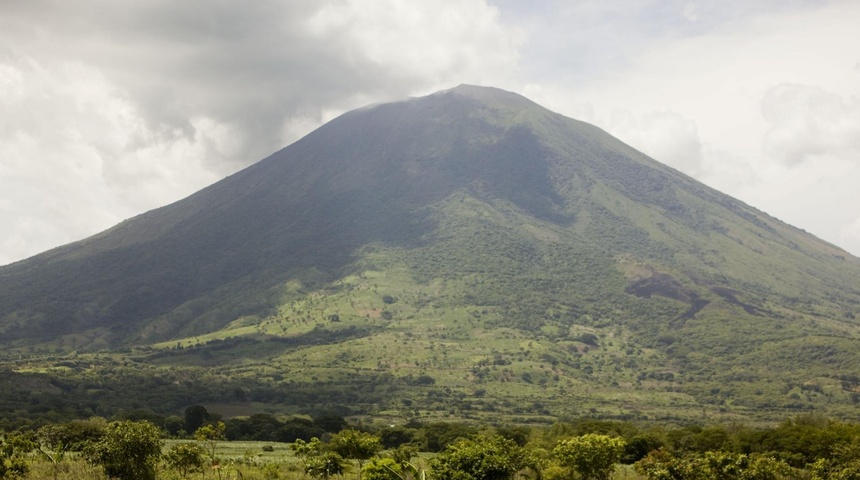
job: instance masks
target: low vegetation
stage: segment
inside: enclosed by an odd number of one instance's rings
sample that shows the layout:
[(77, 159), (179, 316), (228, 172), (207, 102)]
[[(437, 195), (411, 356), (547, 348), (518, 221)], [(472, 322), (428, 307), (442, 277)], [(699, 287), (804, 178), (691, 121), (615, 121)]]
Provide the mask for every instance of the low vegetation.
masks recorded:
[[(0, 439), (0, 478), (100, 480), (193, 479), (248, 480), (356, 478), (366, 480), (502, 480), (543, 478), (549, 480), (600, 480), (623, 479), (658, 480), (779, 480), (783, 479), (842, 480), (857, 478), (860, 468), (860, 424), (839, 422), (816, 416), (799, 416), (765, 428), (738, 424), (671, 426), (582, 419), (543, 427), (473, 425), (461, 423), (417, 423), (399, 426), (378, 425), (350, 425), (334, 416), (305, 420), (325, 433), (291, 442), (227, 440), (231, 426), (246, 420), (209, 418), (189, 436), (183, 429), (175, 437), (147, 421), (93, 419), (45, 425), (36, 430), (6, 431)], [(341, 428), (334, 432), (323, 429)]]

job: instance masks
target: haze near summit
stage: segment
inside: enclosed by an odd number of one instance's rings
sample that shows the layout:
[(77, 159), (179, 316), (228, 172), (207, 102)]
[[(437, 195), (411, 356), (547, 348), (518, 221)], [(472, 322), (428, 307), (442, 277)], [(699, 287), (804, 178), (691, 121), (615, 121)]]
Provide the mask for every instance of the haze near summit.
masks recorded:
[(553, 110), (596, 125), (654, 157), (718, 189), (858, 255), (860, 249), (860, 38), (856, 34), (860, 4), (848, 1), (796, 2), (677, 2), (649, 1), (520, 3), (507, 0), (335, 2), (130, 2), (37, 0), (0, 5), (0, 153), (0, 265), (94, 234), (138, 213), (175, 201), (285, 146), (339, 113), (365, 104), (418, 95), (464, 83), (491, 85), (520, 93)]

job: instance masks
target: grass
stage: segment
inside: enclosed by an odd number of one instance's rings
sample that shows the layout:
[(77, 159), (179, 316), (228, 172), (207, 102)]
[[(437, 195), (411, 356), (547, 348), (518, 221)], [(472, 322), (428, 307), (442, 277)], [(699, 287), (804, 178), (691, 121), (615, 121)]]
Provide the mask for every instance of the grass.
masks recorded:
[[(275, 452), (264, 452), (262, 456), (255, 454), (248, 456), (244, 452), (255, 452), (267, 445), (273, 445), (269, 442), (223, 442), (219, 445), (218, 454), (223, 459), (220, 477), (210, 467), (207, 472), (193, 472), (184, 478), (195, 480), (220, 478), (226, 480), (307, 480), (312, 478), (303, 473), (300, 463), (290, 454), (281, 455), (277, 443)], [(108, 480), (99, 467), (95, 467), (79, 458), (73, 457), (65, 460), (56, 466), (44, 459), (34, 458), (30, 460), (30, 472), (21, 480)], [(644, 478), (637, 474), (630, 465), (617, 465), (611, 480), (640, 480)], [(177, 480), (181, 478), (177, 473), (161, 465), (158, 478), (165, 480)], [(341, 478), (354, 478), (357, 465), (353, 465)], [(424, 456), (418, 461), (426, 467), (428, 457)]]
[[(289, 464), (294, 464), (299, 461), (290, 449), (288, 443), (255, 441), (219, 441), (216, 446), (216, 456), (223, 461), (251, 465), (259, 465), (268, 463)], [(170, 439), (165, 441), (164, 449), (165, 453), (173, 444), (192, 442), (192, 440), (180, 440)]]

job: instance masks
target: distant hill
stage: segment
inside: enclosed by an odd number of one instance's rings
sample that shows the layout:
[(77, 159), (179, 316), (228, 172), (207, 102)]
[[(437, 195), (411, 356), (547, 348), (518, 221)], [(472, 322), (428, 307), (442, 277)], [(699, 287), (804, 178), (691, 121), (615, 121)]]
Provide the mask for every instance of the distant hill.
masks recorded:
[[(653, 418), (674, 411), (756, 415), (819, 410), (850, 417), (860, 396), (860, 328), (860, 259), (756, 210), (638, 152), (594, 126), (558, 115), (516, 94), (492, 88), (464, 85), (428, 96), (363, 108), (344, 114), (285, 149), (181, 201), (131, 219), (93, 237), (0, 268), (0, 343), (8, 355), (88, 355), (92, 352), (133, 352), (134, 361), (152, 368), (212, 369), (237, 382), (255, 376), (249, 390), (328, 392), (359, 381), (363, 391), (328, 401), (360, 412), (405, 415), (501, 412), (511, 415), (597, 415)], [(301, 406), (313, 397), (273, 393), (256, 401)], [(369, 394), (367, 388), (388, 384), (388, 394)]]

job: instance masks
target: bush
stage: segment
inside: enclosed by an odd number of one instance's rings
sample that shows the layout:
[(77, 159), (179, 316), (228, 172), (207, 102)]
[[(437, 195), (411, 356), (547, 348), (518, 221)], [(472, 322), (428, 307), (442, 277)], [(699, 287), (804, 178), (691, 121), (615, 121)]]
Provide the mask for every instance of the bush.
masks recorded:
[(609, 479), (616, 463), (620, 461), (625, 443), (623, 439), (600, 434), (587, 434), (559, 442), (553, 451), (553, 455), (561, 465), (570, 469), (586, 479), (605, 480)]
[(194, 443), (180, 443), (172, 446), (165, 456), (166, 463), (171, 468), (175, 470), (184, 478), (193, 471), (202, 470), (204, 464), (203, 449), (198, 445)]
[(480, 436), (475, 439), (462, 439), (449, 446), (441, 453), (430, 461), (435, 473), (434, 477), (440, 480), (505, 480), (513, 478), (515, 473), (529, 466), (525, 451), (514, 442), (497, 435)]
[(156, 476), (156, 466), (161, 453), (163, 442), (160, 438), (160, 429), (148, 421), (116, 421), (108, 424), (103, 438), (88, 449), (88, 457), (91, 462), (102, 466), (109, 477), (124, 480), (154, 480)]

